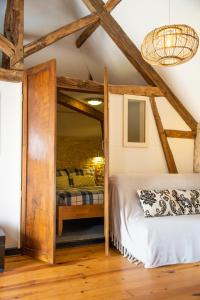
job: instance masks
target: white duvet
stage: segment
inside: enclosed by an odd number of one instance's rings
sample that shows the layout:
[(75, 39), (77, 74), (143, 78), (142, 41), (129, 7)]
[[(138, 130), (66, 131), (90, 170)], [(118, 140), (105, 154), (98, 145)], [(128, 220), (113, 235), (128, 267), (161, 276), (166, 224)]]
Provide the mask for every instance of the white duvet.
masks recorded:
[(112, 176), (110, 180), (111, 229), (111, 233), (114, 243), (120, 251), (132, 261), (139, 261), (143, 263), (146, 268), (152, 268), (160, 266), (181, 263), (188, 263), (200, 261), (200, 215), (190, 215), (155, 217), (151, 218), (145, 218), (136, 193), (137, 189), (173, 189), (171, 188), (187, 189), (200, 188), (200, 174), (164, 174), (154, 175), (132, 174), (124, 175)]

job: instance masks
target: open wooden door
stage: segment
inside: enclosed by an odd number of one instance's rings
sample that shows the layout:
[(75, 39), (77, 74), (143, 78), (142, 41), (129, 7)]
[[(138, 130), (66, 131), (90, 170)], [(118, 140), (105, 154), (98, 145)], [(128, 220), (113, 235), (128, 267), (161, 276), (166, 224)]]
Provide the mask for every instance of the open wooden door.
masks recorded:
[(108, 72), (106, 67), (104, 70), (104, 156), (105, 160), (104, 177), (104, 225), (105, 245), (105, 254), (108, 255), (109, 253), (109, 103), (108, 82)]
[(54, 59), (49, 62), (39, 65), (27, 70), (25, 79), (27, 86), (23, 93), (26, 93), (27, 105), (25, 105), (24, 114), (26, 113), (25, 119), (26, 125), (23, 130), (24, 142), (26, 141), (26, 155), (23, 153), (23, 157), (26, 162), (22, 165), (25, 170), (23, 173), (26, 184), (26, 191), (23, 191), (24, 199), (22, 213), (22, 248), (24, 253), (33, 257), (49, 263), (54, 263), (55, 242), (56, 204), (55, 194), (56, 190), (55, 178), (56, 174), (55, 164), (56, 138), (56, 64)]

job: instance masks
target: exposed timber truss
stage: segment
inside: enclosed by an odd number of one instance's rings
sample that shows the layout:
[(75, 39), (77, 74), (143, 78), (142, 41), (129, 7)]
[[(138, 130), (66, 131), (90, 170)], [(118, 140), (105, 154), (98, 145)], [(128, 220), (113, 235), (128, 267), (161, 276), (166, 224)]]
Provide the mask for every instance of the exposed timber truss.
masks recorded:
[[(169, 146), (167, 138), (181, 138), (194, 139), (196, 135), (197, 122), (181, 102), (174, 94), (169, 87), (153, 67), (144, 60), (139, 50), (133, 42), (124, 31), (110, 13), (122, 0), (109, 0), (105, 3), (101, 0), (81, 0), (87, 6), (91, 13), (88, 15), (53, 31), (28, 44), (23, 45), (24, 37), (24, 0), (7, 0), (7, 5), (4, 24), (4, 35), (0, 34), (0, 49), (3, 53), (2, 67), (10, 70), (6, 72), (4, 69), (0, 69), (0, 78), (7, 78), (16, 81), (23, 76), (20, 72), (23, 68), (23, 62), (26, 57), (42, 49), (71, 34), (83, 29), (84, 30), (76, 41), (76, 46), (79, 47), (87, 40), (96, 29), (100, 26), (104, 29), (114, 42), (124, 54), (129, 61), (143, 77), (149, 86), (120, 86), (108, 85), (108, 89), (111, 93), (143, 95), (150, 97), (151, 106), (155, 119), (166, 160), (169, 172), (178, 172)], [(155, 97), (164, 96), (182, 118), (192, 131), (185, 131), (164, 129), (156, 106)], [(103, 84), (90, 80), (83, 81), (79, 79), (75, 79), (66, 77), (59, 77), (57, 80), (58, 91), (62, 89), (85, 91), (86, 92), (103, 94), (104, 89)]]

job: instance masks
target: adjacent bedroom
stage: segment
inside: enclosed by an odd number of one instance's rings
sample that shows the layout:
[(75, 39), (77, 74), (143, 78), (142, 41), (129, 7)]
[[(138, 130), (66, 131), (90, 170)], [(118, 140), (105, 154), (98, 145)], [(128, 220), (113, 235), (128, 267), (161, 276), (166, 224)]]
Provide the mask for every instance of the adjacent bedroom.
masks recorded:
[(68, 91), (60, 94), (57, 106), (57, 144), (56, 167), (56, 190), (57, 212), (57, 245), (60, 246), (76, 243), (91, 242), (99, 242), (104, 240), (104, 165), (103, 142), (103, 95), (88, 94)]

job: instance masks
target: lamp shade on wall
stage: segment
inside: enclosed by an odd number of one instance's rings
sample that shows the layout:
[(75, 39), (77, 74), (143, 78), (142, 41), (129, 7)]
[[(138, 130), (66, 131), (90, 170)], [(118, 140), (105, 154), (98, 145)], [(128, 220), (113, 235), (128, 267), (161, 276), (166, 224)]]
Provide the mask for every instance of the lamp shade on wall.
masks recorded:
[(141, 52), (143, 57), (145, 61), (152, 65), (169, 66), (173, 66), (184, 63), (192, 58), (196, 53), (198, 48), (199, 42), (199, 38), (197, 34), (193, 28), (187, 25), (182, 24), (178, 25), (174, 25), (164, 26), (157, 28), (146, 35), (142, 44), (141, 48)]

